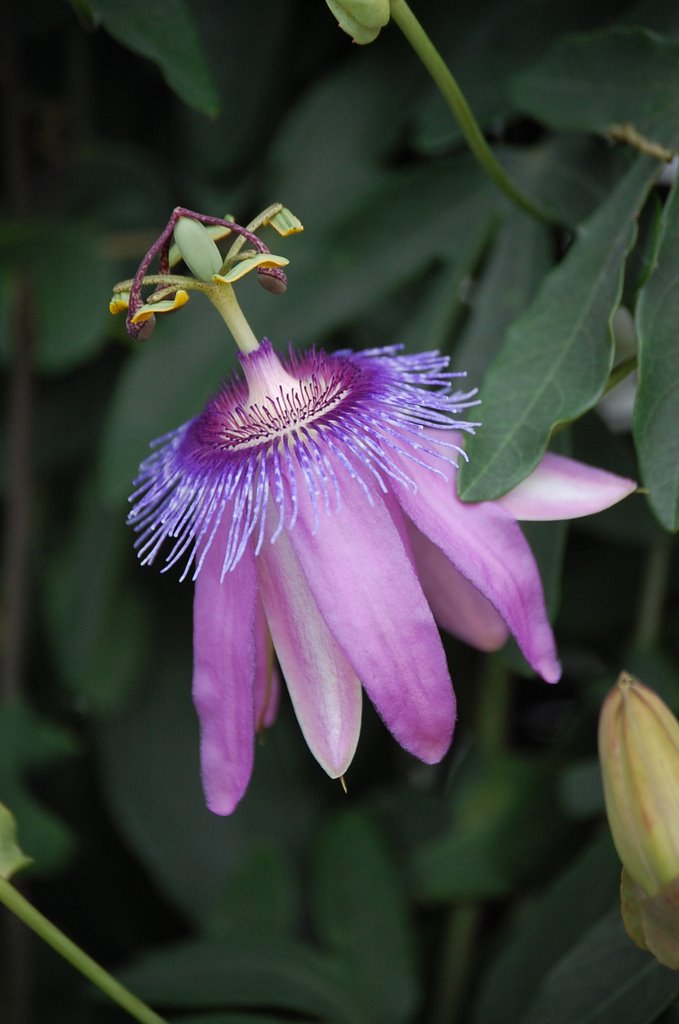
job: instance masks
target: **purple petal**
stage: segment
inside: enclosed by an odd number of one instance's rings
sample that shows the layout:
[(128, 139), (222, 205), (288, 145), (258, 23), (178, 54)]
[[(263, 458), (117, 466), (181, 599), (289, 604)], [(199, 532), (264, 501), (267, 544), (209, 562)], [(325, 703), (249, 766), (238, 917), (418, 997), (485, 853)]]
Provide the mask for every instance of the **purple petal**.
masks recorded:
[[(416, 493), (404, 486), (395, 486), (399, 502), (416, 527), (441, 549), (461, 574), (492, 603), (511, 631), (530, 665), (548, 682), (556, 682), (560, 676), (553, 635), (547, 618), (540, 576), (532, 552), (518, 525), (506, 511), (492, 503), (462, 504), (454, 492), (454, 483), (422, 466), (409, 462), (406, 469), (419, 485)], [(454, 469), (446, 467), (450, 476), (454, 477)]]
[(503, 647), (508, 635), (507, 626), (494, 607), (454, 566), (441, 549), (436, 546), (408, 521), (408, 531), (420, 581), (437, 623), (448, 632), (481, 651), (494, 651)]
[[(316, 531), (309, 500), (300, 501), (299, 520), (289, 535), (324, 620), (352, 663), (369, 696), (393, 735), (404, 748), (428, 763), (437, 763), (448, 749), (455, 720), (455, 700), (438, 631), (412, 563), (402, 515), (391, 497), (378, 495), (372, 507), (355, 480), (342, 479), (342, 508), (330, 514), (320, 514)], [(393, 504), (394, 520), (387, 503)]]
[(626, 497), (636, 489), (637, 482), (562, 456), (547, 452), (535, 470), (518, 485), (495, 502), (520, 520), (555, 520), (576, 518), (602, 511)]
[(311, 751), (324, 769), (333, 778), (343, 775), (353, 758), (360, 730), (361, 710), (361, 686), (354, 669), (328, 629), (320, 613), (297, 558), (284, 531), (273, 544), (266, 543), (257, 560), (262, 600), (275, 648), (300, 726)]
[(257, 585), (253, 554), (248, 550), (235, 569), (220, 580), (224, 550), (218, 534), (207, 553), (201, 570), (195, 582), (194, 607), (194, 651), (193, 700), (200, 720), (202, 776), (207, 805), (215, 813), (225, 815), (232, 812), (246, 790), (253, 768), (255, 724), (253, 689), (255, 666), (255, 617)]

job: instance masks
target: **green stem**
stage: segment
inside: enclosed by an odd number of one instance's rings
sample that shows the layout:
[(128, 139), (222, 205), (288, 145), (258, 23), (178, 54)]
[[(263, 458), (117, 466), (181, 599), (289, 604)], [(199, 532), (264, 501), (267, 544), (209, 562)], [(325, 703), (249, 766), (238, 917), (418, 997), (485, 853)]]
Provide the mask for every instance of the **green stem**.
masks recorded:
[[(637, 369), (638, 361), (636, 355), (632, 355), (614, 367), (609, 376), (603, 391), (600, 397), (602, 398), (606, 395)], [(555, 425), (551, 433), (552, 438), (575, 422), (577, 418), (560, 421)]]
[(482, 918), (482, 908), (477, 904), (451, 906), (443, 923), (443, 931), (439, 954), (438, 972), (430, 1017), (430, 1024), (453, 1024), (460, 1020), (474, 959), (474, 952), (478, 933)]
[(634, 639), (636, 648), (647, 648), (655, 646), (659, 639), (662, 621), (662, 613), (669, 576), (671, 556), (671, 537), (663, 534), (650, 548), (640, 591), (639, 609)]
[(486, 754), (491, 756), (500, 754), (507, 748), (510, 714), (511, 693), (509, 673), (499, 657), (488, 655), (484, 660), (484, 666), (479, 683), (476, 725), (476, 737), (479, 748)]
[(637, 368), (637, 356), (635, 354), (620, 362), (611, 372), (604, 390), (603, 395), (607, 394)]
[(541, 221), (554, 222), (553, 216), (536, 204), (512, 182), (490, 148), (458, 84), (429, 37), (411, 10), (406, 0), (390, 0), (391, 16), (403, 33), (428, 71), (457, 122), (472, 153), (487, 175), (514, 204)]
[(17, 889), (4, 879), (0, 879), (0, 900), (9, 910), (95, 985), (141, 1024), (165, 1024), (167, 1022), (131, 993), (82, 950), (33, 906)]
[[(483, 917), (483, 908), (480, 903), (452, 904), (447, 910), (442, 923), (430, 1024), (453, 1024), (461, 1020), (470, 979), (476, 961), (479, 932)], [(498, 758), (508, 746), (511, 696), (510, 675), (499, 657), (488, 655), (484, 659), (480, 675), (476, 713), (475, 732), (478, 749), (485, 758)]]
[(221, 284), (206, 290), (206, 294), (223, 319), (230, 331), (239, 349), (246, 354), (256, 351), (259, 347), (259, 342), (244, 316), (236, 299), (233, 287)]

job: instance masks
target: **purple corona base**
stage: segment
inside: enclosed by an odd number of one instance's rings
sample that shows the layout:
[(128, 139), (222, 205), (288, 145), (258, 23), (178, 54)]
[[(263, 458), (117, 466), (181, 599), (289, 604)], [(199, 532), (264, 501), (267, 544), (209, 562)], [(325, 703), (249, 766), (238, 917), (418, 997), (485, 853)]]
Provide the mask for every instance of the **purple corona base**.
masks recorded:
[(332, 778), (345, 774), (359, 737), (363, 688), (400, 745), (429, 764), (438, 761), (449, 747), (455, 720), (455, 701), (436, 622), (480, 650), (496, 650), (512, 632), (529, 664), (549, 683), (561, 675), (536, 563), (515, 518), (564, 518), (599, 511), (630, 493), (635, 482), (550, 454), (526, 481), (500, 501), (465, 506), (456, 496), (456, 472), (465, 434), (478, 425), (459, 416), (476, 403), (475, 392), (453, 392), (456, 375), (438, 352), (403, 356), (395, 346), (361, 352), (291, 354), (283, 366), (266, 340), (257, 351), (240, 357), (245, 378), (227, 383), (197, 418), (156, 442), (154, 453), (142, 464), (130, 516), (142, 562), (151, 563), (166, 545), (165, 569), (178, 564), (196, 580), (194, 615), (194, 700), (200, 717), (203, 781), (209, 807), (217, 813), (230, 813), (243, 795), (252, 770), (255, 730), (273, 719), (278, 691), (271, 642), (303, 732), (313, 754)]

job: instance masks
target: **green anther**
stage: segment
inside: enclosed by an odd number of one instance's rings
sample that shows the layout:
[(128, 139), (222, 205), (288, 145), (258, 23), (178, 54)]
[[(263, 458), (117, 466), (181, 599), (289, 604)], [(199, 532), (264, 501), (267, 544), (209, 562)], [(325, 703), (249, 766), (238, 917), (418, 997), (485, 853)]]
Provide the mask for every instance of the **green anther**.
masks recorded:
[(280, 236), (285, 237), (303, 231), (303, 226), (299, 219), (285, 207), (283, 207), (272, 217), (269, 222), (271, 226)]
[(222, 257), (210, 234), (204, 226), (195, 220), (182, 217), (178, 221), (174, 229), (174, 240), (182, 258), (195, 277), (204, 282), (210, 282), (214, 274), (218, 273), (222, 265)]

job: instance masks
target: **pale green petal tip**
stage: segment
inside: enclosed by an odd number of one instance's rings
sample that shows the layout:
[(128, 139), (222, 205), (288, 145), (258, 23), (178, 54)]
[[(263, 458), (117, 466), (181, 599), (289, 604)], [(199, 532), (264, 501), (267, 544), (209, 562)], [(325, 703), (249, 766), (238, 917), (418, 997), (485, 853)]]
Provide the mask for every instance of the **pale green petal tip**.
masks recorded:
[(32, 863), (32, 859), (23, 853), (17, 842), (17, 828), (15, 818), (4, 804), (0, 804), (0, 877), (7, 881), (16, 873)]
[(288, 265), (289, 261), (288, 259), (269, 253), (263, 253), (240, 260), (224, 274), (214, 274), (212, 280), (217, 283), (226, 284), (231, 284), (240, 279), (252, 271), (262, 267), (283, 267)]
[(338, 22), (340, 28), (352, 37), (353, 41), (360, 45), (365, 45), (374, 41), (383, 27), (388, 23), (390, 16), (389, 0), (325, 0), (328, 6)]
[(149, 319), (156, 314), (170, 312), (180, 308), (186, 304), (189, 300), (189, 296), (187, 292), (180, 288), (171, 299), (148, 303), (140, 307), (131, 320), (132, 324), (142, 323)]

